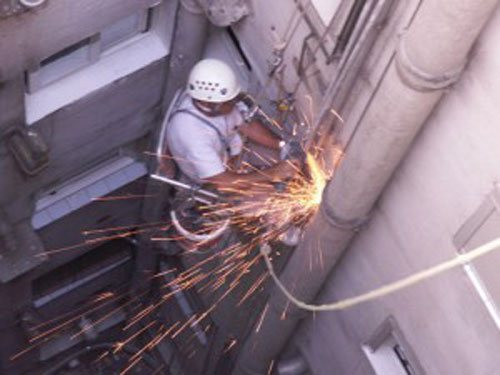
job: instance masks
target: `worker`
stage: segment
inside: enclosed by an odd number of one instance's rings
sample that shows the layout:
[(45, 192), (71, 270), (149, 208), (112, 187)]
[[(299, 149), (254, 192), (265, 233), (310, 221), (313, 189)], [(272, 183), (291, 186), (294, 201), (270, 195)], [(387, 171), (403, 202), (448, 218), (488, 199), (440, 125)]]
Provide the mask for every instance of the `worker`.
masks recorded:
[(216, 59), (206, 59), (198, 62), (193, 68), (190, 73), (185, 94), (181, 96), (171, 114), (166, 133), (168, 148), (179, 168), (185, 181), (197, 184), (211, 184), (220, 189), (231, 187), (241, 188), (259, 183), (281, 181), (295, 174), (296, 168), (290, 162), (282, 161), (262, 171), (253, 171), (246, 173), (239, 173), (230, 168), (231, 162), (242, 152), (243, 144), (242, 136), (249, 140), (277, 151), (285, 144), (277, 136), (258, 121), (245, 122), (236, 104), (241, 91), (239, 82), (233, 70), (225, 63)]

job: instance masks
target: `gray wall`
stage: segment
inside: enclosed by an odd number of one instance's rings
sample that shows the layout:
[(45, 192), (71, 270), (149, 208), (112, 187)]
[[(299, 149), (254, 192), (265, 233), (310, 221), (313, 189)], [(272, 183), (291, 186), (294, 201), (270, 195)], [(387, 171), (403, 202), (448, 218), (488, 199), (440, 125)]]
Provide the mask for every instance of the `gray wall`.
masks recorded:
[[(379, 202), (368, 226), (357, 238), (331, 276), (318, 302), (334, 301), (362, 293), (453, 257), (457, 251), (452, 242), (453, 236), (482, 202), (500, 176), (500, 130), (499, 126), (500, 78), (499, 72), (500, 60), (500, 12), (497, 12), (481, 38), (465, 73), (431, 117)], [(394, 316), (407, 340), (428, 374), (487, 375), (497, 374), (500, 363), (500, 333), (463, 270), (456, 269), (395, 294), (336, 313), (320, 313), (308, 319), (302, 326), (295, 338), (316, 375), (329, 374), (351, 375), (372, 374), (371, 370), (361, 350), (361, 344), (370, 338), (379, 325), (390, 315)]]
[[(304, 109), (303, 113), (310, 124), (315, 121), (324, 98), (324, 91), (328, 82), (338, 73), (338, 63), (326, 64), (326, 57), (316, 46), (315, 39), (309, 40), (311, 51), (305, 54), (304, 65), (308, 67), (300, 77), (297, 72), (298, 62), (300, 61), (304, 40), (312, 32), (293, 1), (286, 0), (261, 1), (251, 0), (251, 14), (241, 22), (232, 26), (254, 68), (256, 75), (265, 88), (262, 98), (279, 99), (284, 98), (284, 92), (297, 92), (295, 98), (298, 105)], [(325, 27), (321, 22), (318, 14), (310, 4), (305, 7), (305, 12), (311, 19), (320, 34), (324, 33)], [(273, 79), (269, 79), (272, 62), (276, 60), (276, 56), (281, 56), (283, 61), (278, 72), (274, 74)], [(329, 52), (333, 50), (332, 37), (329, 33), (321, 40)], [(314, 53), (315, 62), (311, 60)], [(279, 52), (284, 49), (283, 54)], [(309, 2), (301, 1), (306, 4)]]
[[(78, 244), (84, 240), (81, 231), (86, 228), (101, 226), (117, 226), (140, 222), (142, 201), (135, 200), (118, 205), (108, 204), (90, 204), (34, 233), (30, 221), (36, 198), (55, 186), (87, 171), (98, 164), (118, 155), (128, 155), (149, 160), (144, 151), (149, 145), (153, 131), (160, 122), (164, 87), (167, 77), (167, 56), (152, 63), (47, 115), (27, 128), (39, 133), (49, 147), (49, 166), (35, 176), (27, 176), (21, 172), (6, 145), (4, 133), (13, 127), (26, 128), (24, 72), (37, 62), (101, 30), (104, 26), (158, 2), (153, 0), (136, 0), (76, 1), (51, 0), (39, 8), (0, 21), (0, 201), (1, 225), (7, 224), (8, 230), (16, 236), (17, 247), (9, 253), (4, 246), (4, 239), (0, 237), (0, 273), (10, 266), (9, 275), (16, 278), (0, 285), (0, 301), (8, 301), (0, 307), (0, 336), (7, 339), (0, 346), (0, 372), (20, 373), (23, 366), (33, 366), (37, 359), (35, 351), (19, 361), (10, 361), (9, 357), (26, 346), (26, 334), (19, 323), (19, 315), (32, 304), (32, 284), (34, 279), (87, 252), (92, 246), (81, 247), (60, 256), (40, 258), (35, 254), (43, 251)], [(160, 4), (152, 31), (162, 39), (168, 51), (177, 1), (167, 0)], [(138, 194), (145, 190), (146, 182), (143, 178), (115, 193), (122, 194), (132, 191)], [(143, 276), (142, 269), (137, 265), (138, 272)], [(68, 307), (62, 302), (61, 309)], [(143, 259), (148, 254), (141, 253)]]

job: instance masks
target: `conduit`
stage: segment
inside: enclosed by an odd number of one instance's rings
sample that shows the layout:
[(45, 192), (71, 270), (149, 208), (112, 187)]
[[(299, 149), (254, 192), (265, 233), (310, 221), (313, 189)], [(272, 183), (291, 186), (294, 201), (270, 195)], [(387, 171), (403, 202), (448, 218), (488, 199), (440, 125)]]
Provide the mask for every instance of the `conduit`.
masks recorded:
[[(201, 57), (206, 43), (209, 23), (202, 9), (195, 0), (180, 0), (175, 19), (176, 22), (170, 55), (168, 61), (168, 75), (164, 90), (163, 101), (163, 108), (167, 110), (176, 93), (184, 89), (190, 70)], [(144, 201), (143, 218), (146, 221), (157, 221), (160, 216), (165, 205), (165, 202), (146, 200)], [(153, 147), (157, 149), (158, 145), (163, 145), (164, 131), (161, 130), (165, 128), (163, 123), (159, 122), (154, 139), (156, 143)], [(146, 194), (157, 194), (160, 185), (154, 181), (149, 182)], [(152, 172), (157, 170), (161, 157), (158, 157), (158, 161), (154, 159), (150, 160), (149, 170)], [(144, 246), (148, 246), (149, 239), (146, 236), (142, 242)], [(167, 194), (164, 194), (163, 198), (167, 199)]]
[[(356, 135), (352, 140), (333, 182), (325, 189), (323, 202), (319, 212), (313, 219), (302, 241), (294, 252), (281, 276), (281, 282), (301, 301), (312, 302), (333, 268), (355, 234), (355, 223), (368, 216), (375, 202), (409, 148), (413, 139), (443, 95), (443, 89), (456, 82), (466, 62), (469, 51), (497, 4), (497, 0), (424, 0), (410, 27), (402, 36), (396, 57), (392, 60), (369, 107), (360, 121)], [(251, 332), (241, 351), (233, 374), (259, 375), (266, 374), (272, 361), (278, 356), (295, 330), (302, 313), (295, 305), (288, 306), (286, 319), (281, 318), (289, 300), (275, 287), (270, 297), (268, 310), (258, 329)], [(311, 273), (308, 267), (308, 248), (323, 248), (323, 267), (319, 267)]]
[[(170, 55), (168, 59), (168, 74), (164, 90), (162, 107), (166, 110), (170, 102), (179, 88), (184, 88), (190, 70), (201, 57), (206, 43), (209, 23), (202, 9), (195, 0), (180, 0), (175, 19), (176, 21), (171, 47)], [(160, 194), (158, 199), (152, 200), (143, 200), (142, 217), (143, 222), (155, 222), (159, 220), (167, 203), (168, 194)], [(149, 269), (154, 269), (155, 258), (156, 254), (153, 250), (149, 236), (142, 234), (139, 238), (141, 256), (136, 259), (136, 269), (140, 270)], [(133, 282), (133, 289), (140, 290), (147, 287), (150, 281), (145, 281), (142, 272), (136, 272)], [(145, 195), (158, 195), (158, 191), (162, 188), (161, 183), (149, 179)], [(150, 148), (155, 149), (160, 140), (162, 123), (160, 120), (153, 140), (156, 144), (152, 144)], [(156, 158), (150, 158), (148, 168), (150, 172), (154, 173), (158, 167)]]
[(168, 79), (164, 96), (166, 103), (170, 103), (174, 95), (179, 89), (184, 88), (190, 71), (194, 64), (201, 59), (207, 39), (208, 33), (209, 22), (203, 9), (196, 0), (180, 0), (180, 5), (175, 18), (176, 22), (174, 32), (168, 70)]

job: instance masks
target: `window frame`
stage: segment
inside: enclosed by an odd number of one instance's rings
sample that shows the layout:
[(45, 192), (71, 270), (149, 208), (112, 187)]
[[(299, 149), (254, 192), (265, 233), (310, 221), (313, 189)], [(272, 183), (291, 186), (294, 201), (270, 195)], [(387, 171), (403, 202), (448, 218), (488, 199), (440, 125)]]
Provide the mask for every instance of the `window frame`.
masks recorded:
[[(79, 70), (84, 68), (97, 61), (99, 54), (98, 49), (98, 45), (96, 42), (96, 35), (83, 39), (59, 51), (36, 63), (33, 68), (29, 69), (26, 73), (26, 93), (33, 93), (58, 81)], [(64, 64), (63, 60), (68, 58), (84, 48), (88, 49), (86, 53), (86, 61), (76, 63), (72, 68), (65, 71), (54, 74), (50, 71), (56, 69), (57, 65)], [(88, 40), (89, 42), (69, 53), (55, 59), (44, 66), (44, 62), (51, 59), (62, 52)]]
[[(493, 217), (493, 215), (500, 215), (500, 185), (495, 185), (493, 189), (481, 204), (467, 220), (462, 225), (453, 237), (453, 242), (459, 254), (465, 254), (477, 247), (477, 240), (484, 244), (491, 240), (478, 238), (480, 232)], [(475, 289), (493, 321), (500, 331), (500, 300), (496, 301), (491, 292), (481, 273), (481, 269), (478, 268), (477, 264), (474, 260), (464, 264), (463, 269)], [(471, 242), (476, 244), (471, 246)], [(500, 235), (500, 227), (498, 231)]]
[(147, 1), (148, 5), (136, 7), (134, 11), (143, 10), (149, 10), (148, 31), (135, 36), (101, 54), (99, 60), (87, 66), (32, 93), (25, 90), (24, 100), (25, 114), (25, 127), (36, 126), (40, 121), (67, 106), (73, 104), (105, 87), (164, 59), (170, 54), (175, 23), (175, 16), (178, 2), (163, 2)]
[(133, 16), (135, 14), (139, 14), (139, 20), (134, 30), (130, 33), (124, 36), (120, 39), (112, 43), (104, 48), (102, 45), (102, 33), (105, 31), (103, 30), (99, 32), (99, 50), (101, 55), (105, 54), (110, 53), (116, 48), (118, 48), (129, 41), (142, 34), (150, 31), (151, 25), (150, 26), (153, 10), (155, 8), (147, 8), (113, 22), (114, 23), (104, 29), (109, 29), (113, 25), (115, 25), (119, 22), (124, 20), (129, 17)]

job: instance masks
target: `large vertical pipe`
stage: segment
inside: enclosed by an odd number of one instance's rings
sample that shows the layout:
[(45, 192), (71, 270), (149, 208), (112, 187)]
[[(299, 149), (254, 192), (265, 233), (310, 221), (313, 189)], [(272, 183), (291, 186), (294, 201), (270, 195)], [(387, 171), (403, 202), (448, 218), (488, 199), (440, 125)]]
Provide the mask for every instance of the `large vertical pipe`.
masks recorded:
[[(497, 0), (424, 0), (411, 26), (401, 39), (398, 52), (392, 61), (369, 107), (360, 121), (358, 130), (348, 149), (334, 180), (325, 190), (322, 207), (310, 225), (302, 242), (295, 251), (281, 277), (282, 282), (302, 301), (312, 302), (344, 250), (353, 238), (355, 226), (368, 216), (372, 207), (408, 149), (415, 136), (443, 94), (443, 89), (455, 82), (464, 66), (470, 49), (497, 4)], [(269, 300), (269, 308), (258, 330), (253, 330), (240, 353), (234, 374), (260, 375), (266, 374), (272, 360), (277, 357), (293, 333), (302, 313), (292, 305), (288, 307), (286, 320), (281, 317), (287, 302), (279, 290), (274, 289)], [(324, 266), (311, 273), (308, 268), (308, 248), (320, 245), (323, 250)]]
[[(189, 72), (194, 65), (202, 56), (207, 39), (209, 23), (203, 9), (196, 0), (180, 0), (180, 2), (175, 19), (176, 21), (170, 54), (168, 59), (167, 76), (164, 91), (162, 108), (166, 110), (176, 91), (185, 86)], [(155, 221), (160, 217), (163, 206), (158, 201), (144, 200), (143, 218), (148, 221)], [(158, 127), (152, 140), (152, 149), (156, 150), (156, 143), (158, 143), (161, 130), (162, 121), (160, 118), (158, 122)], [(148, 187), (149, 190), (158, 192), (159, 188), (158, 183), (151, 180)], [(151, 171), (156, 171), (156, 158), (151, 158), (149, 167)]]

